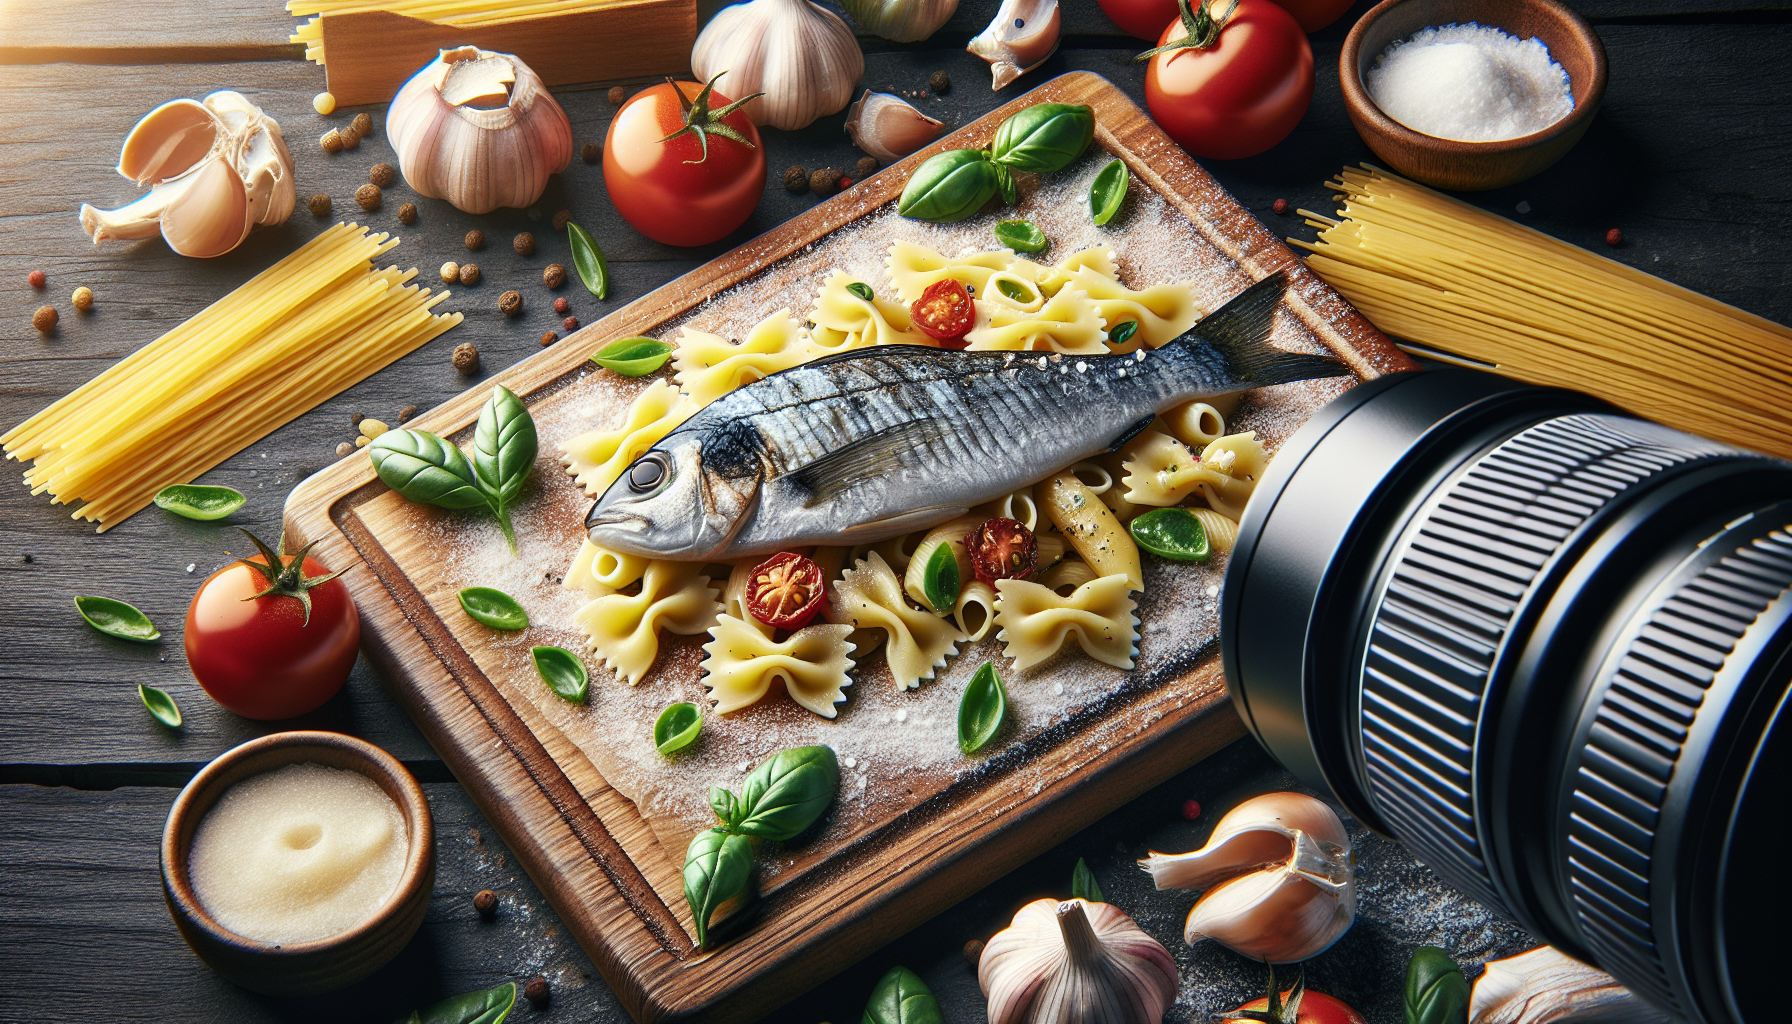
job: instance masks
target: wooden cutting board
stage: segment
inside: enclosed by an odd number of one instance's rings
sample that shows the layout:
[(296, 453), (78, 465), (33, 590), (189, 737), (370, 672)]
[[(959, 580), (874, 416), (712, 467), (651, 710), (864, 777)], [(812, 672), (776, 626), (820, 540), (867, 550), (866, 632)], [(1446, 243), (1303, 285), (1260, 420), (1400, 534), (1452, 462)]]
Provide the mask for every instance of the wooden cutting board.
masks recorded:
[[(529, 641), (504, 643), (457, 611), (453, 593), (470, 582), (448, 548), (462, 532), (492, 528), (401, 501), (379, 483), (365, 454), (354, 455), (302, 483), (287, 500), (287, 550), (314, 540), (325, 564), (352, 567), (344, 577), (361, 609), (365, 650), (637, 1020), (752, 1021), (1243, 733), (1226, 701), (1213, 630), (1153, 639), (1155, 655), (1086, 696), (1061, 697), (1062, 706), (971, 767), (939, 776), (918, 770), (900, 793), (883, 791), (794, 847), (774, 850), (750, 927), (713, 950), (697, 951), (680, 886), (682, 838), (702, 823), (668, 827), (663, 808), (638, 804), (639, 782), (605, 778), (603, 730), (639, 730), (639, 721), (593, 721), (540, 699), (541, 682), (516, 666)], [(1097, 115), (1095, 146), (1126, 162), (1134, 180), (1132, 239), (1114, 247), (1166, 246), (1216, 303), (1249, 282), (1285, 267), (1294, 279), (1277, 338), (1331, 349), (1363, 380), (1415, 365), (1319, 280), (1118, 90), (1097, 75), (1078, 72), (1054, 80), (753, 241), (644, 297), (410, 423), (465, 444), (492, 383), (502, 383), (528, 401), (539, 423), (559, 423), (573, 414), (614, 420), (628, 394), (599, 380), (587, 356), (608, 339), (636, 335), (675, 337), (672, 327), (717, 306), (777, 294), (792, 274), (812, 273), (831, 247), (859, 246), (885, 217), (914, 166), (941, 149), (986, 146), (1000, 121), (1025, 106), (1047, 101), (1090, 104)], [(517, 512), (526, 552), (558, 549), (562, 566), (576, 551), (586, 500), (553, 465), (557, 450), (545, 429), (533, 507)], [(668, 642), (659, 669), (662, 700), (700, 699), (698, 638)], [(1287, 399), (1279, 424), (1263, 426), (1273, 444), (1342, 385), (1329, 385)], [(881, 667), (865, 671), (845, 708), (892, 699), (876, 686)], [(497, 558), (481, 565), (514, 575), (528, 564)], [(591, 687), (623, 687), (596, 664)], [(953, 670), (966, 675), (980, 658), (960, 656)], [(528, 583), (475, 576), (472, 580), (508, 588)], [(1211, 609), (1221, 565), (1205, 597)]]

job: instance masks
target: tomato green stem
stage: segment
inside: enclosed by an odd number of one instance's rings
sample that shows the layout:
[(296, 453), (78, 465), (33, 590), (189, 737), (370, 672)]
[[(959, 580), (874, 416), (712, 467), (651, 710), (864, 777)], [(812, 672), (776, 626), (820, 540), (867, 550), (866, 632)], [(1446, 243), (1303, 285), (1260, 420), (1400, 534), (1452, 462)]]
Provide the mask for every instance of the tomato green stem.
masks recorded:
[(1197, 0), (1199, 6), (1191, 10), (1190, 0), (1178, 0), (1180, 16), (1186, 34), (1181, 38), (1138, 54), (1134, 60), (1146, 60), (1158, 55), (1182, 49), (1208, 49), (1216, 44), (1220, 33), (1236, 11), (1239, 0), (1232, 0), (1224, 15), (1216, 20), (1211, 13), (1211, 0)]
[(683, 161), (688, 164), (700, 164), (708, 159), (708, 135), (713, 134), (732, 140), (749, 148), (756, 148), (752, 142), (733, 128), (723, 123), (723, 119), (740, 109), (747, 103), (764, 93), (755, 93), (735, 101), (716, 111), (709, 110), (709, 103), (714, 85), (727, 71), (722, 71), (705, 83), (695, 98), (687, 98), (673, 79), (667, 79), (679, 101), (683, 112), (684, 126), (661, 139), (662, 144), (685, 134), (694, 134), (700, 142), (702, 154), (699, 159)]

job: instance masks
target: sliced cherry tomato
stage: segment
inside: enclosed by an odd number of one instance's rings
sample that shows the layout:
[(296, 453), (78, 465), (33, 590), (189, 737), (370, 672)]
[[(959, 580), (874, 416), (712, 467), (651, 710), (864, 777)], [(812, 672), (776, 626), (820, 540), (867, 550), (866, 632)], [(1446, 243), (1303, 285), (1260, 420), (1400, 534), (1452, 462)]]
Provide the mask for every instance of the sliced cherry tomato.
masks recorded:
[(965, 544), (976, 579), (990, 584), (997, 580), (1023, 578), (1033, 573), (1036, 567), (1038, 551), (1036, 537), (1030, 529), (1015, 520), (997, 517), (984, 522), (966, 537)]
[[(1236, 159), (1256, 155), (1279, 143), (1295, 128), (1308, 108), (1314, 88), (1314, 65), (1310, 44), (1292, 15), (1272, 0), (1239, 0), (1234, 10), (1228, 0), (1211, 0), (1208, 7), (1212, 25), (1230, 9), (1232, 13), (1204, 47), (1178, 47), (1150, 57), (1144, 90), (1151, 115), (1168, 134), (1194, 156), (1213, 159)], [(1160, 37), (1160, 48), (1189, 37), (1181, 18), (1171, 21)]]
[(911, 306), (911, 317), (917, 329), (951, 347), (963, 347), (964, 336), (975, 326), (975, 308), (970, 293), (962, 282), (952, 278), (945, 278), (930, 285)]
[(781, 552), (753, 569), (748, 585), (747, 607), (750, 614), (761, 622), (779, 629), (798, 629), (809, 623), (820, 609), (825, 589), (823, 576), (817, 564), (806, 557), (790, 552)]

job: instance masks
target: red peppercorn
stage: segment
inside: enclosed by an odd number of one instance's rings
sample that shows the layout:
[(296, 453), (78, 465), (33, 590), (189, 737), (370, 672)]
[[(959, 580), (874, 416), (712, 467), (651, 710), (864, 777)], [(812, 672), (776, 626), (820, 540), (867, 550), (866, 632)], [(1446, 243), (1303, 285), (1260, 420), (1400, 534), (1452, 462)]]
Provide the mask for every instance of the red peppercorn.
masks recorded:
[(1190, 821), (1197, 820), (1200, 816), (1202, 810), (1202, 806), (1198, 800), (1190, 799), (1182, 803), (1181, 814), (1184, 819)]
[(553, 307), (554, 311), (558, 314), (565, 315), (569, 309), (569, 301), (564, 297), (559, 297), (554, 300)]
[(1286, 213), (1289, 204), (1285, 198), (1277, 198), (1271, 206), (1276, 214), (1282, 214)]
[(1617, 246), (1623, 243), (1623, 235), (1620, 229), (1613, 228), (1608, 230), (1605, 236), (1606, 243), (1611, 246)]
[(851, 178), (843, 177), (838, 181), (838, 188), (842, 190), (851, 187), (854, 183)]
[(46, 274), (41, 270), (34, 270), (29, 273), (28, 278), (29, 283), (33, 288), (40, 289), (44, 288), (46, 284)]
[(563, 322), (564, 329), (569, 332), (576, 331), (579, 326), (579, 322), (576, 316), (567, 316)]

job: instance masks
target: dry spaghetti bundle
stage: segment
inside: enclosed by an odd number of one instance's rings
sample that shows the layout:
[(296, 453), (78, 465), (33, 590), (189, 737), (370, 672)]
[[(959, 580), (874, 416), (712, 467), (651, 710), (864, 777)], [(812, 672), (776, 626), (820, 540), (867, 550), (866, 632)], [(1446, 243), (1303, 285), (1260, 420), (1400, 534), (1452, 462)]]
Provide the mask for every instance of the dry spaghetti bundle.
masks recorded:
[(1792, 459), (1792, 330), (1373, 168), (1344, 170), (1331, 184), (1344, 197), (1339, 221), (1301, 211), (1320, 232), (1317, 244), (1290, 240), (1311, 251), (1309, 265), (1384, 331), (1413, 344), (1408, 350), (1478, 360), (1521, 380), (1588, 391), (1639, 415), (1727, 442)]
[(0, 437), (7, 457), (34, 461), (24, 475), (34, 494), (48, 491), (58, 503), (84, 502), (72, 516), (100, 523), (100, 533), (147, 505), (161, 487), (191, 480), (307, 410), (461, 322), (460, 313), (434, 315), (430, 310), (448, 296), (408, 284), (417, 270), (375, 269), (372, 261), (399, 241), (352, 224), (338, 224), (186, 321)]
[(353, 13), (380, 10), (437, 23), (467, 27), (565, 13), (606, 6), (618, 0), (288, 0), (287, 11), (295, 17), (310, 17), (289, 38), (289, 42), (306, 44), (306, 58), (320, 64), (326, 63), (321, 21), (322, 15)]

